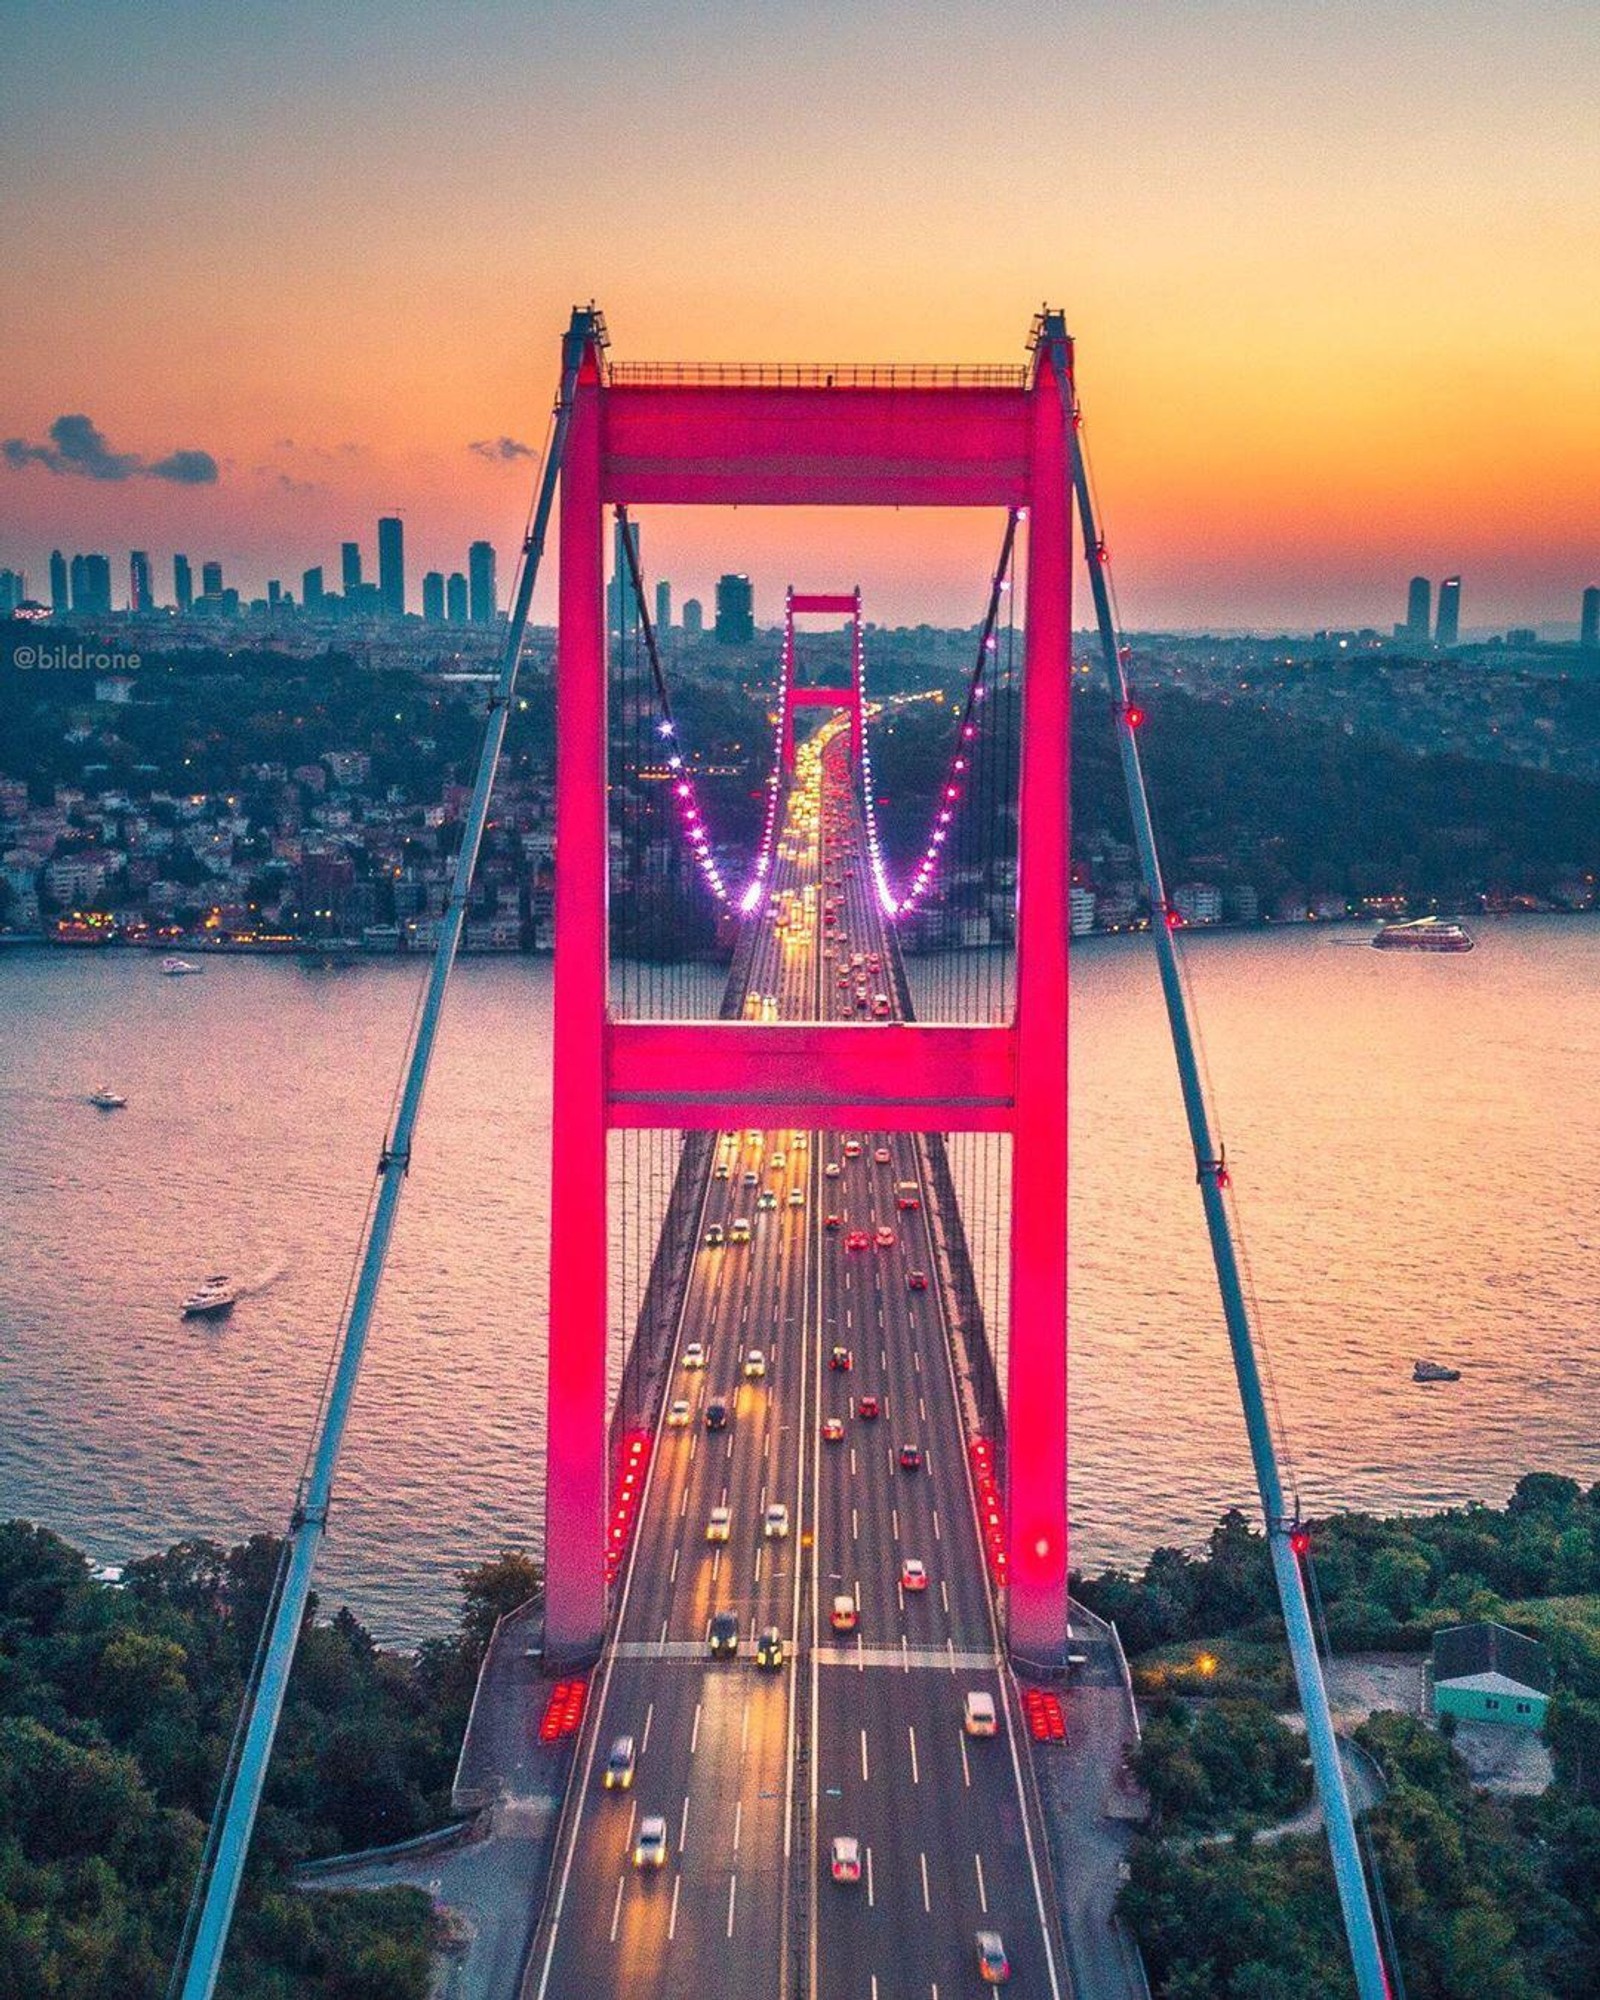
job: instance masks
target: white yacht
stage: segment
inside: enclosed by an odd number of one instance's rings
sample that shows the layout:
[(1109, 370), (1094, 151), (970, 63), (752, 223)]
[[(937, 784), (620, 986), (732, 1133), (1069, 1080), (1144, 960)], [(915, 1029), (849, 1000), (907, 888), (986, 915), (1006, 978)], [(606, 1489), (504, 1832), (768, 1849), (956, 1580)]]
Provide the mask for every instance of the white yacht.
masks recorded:
[(164, 975), (169, 977), (201, 974), (203, 968), (178, 956), (166, 956), (162, 961), (161, 970)]
[(188, 1297), (183, 1301), (182, 1312), (184, 1317), (219, 1317), (231, 1311), (239, 1295), (237, 1286), (224, 1274), (215, 1274), (210, 1277)]
[(92, 1105), (103, 1110), (111, 1110), (126, 1107), (127, 1100), (124, 1096), (114, 1091), (107, 1085), (102, 1085), (89, 1097), (88, 1102)]

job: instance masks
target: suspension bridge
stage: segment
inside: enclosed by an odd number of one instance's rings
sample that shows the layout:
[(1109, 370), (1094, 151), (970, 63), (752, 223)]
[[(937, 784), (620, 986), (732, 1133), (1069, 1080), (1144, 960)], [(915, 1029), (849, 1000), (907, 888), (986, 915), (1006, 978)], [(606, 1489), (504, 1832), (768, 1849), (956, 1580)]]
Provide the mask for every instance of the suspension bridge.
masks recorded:
[[(655, 367), (614, 363), (596, 311), (575, 311), (460, 856), (320, 1420), (172, 1986), (188, 2000), (213, 1994), (416, 1133), (432, 1047), (468, 900), (548, 528), (560, 496), (553, 1133), (543, 1658), (582, 1716), (543, 1909), (530, 1924), (522, 2000), (588, 1995), (949, 1996), (990, 1978), (1063, 2000), (1073, 1962), (1033, 1775), (1025, 1691), (1072, 1706), (1068, 1669), (1067, 1244), (1068, 793), (1071, 525), (1078, 518), (1203, 1202), (1360, 2000), (1390, 1990), (1306, 1605), (1304, 1532), (1283, 1492), (1234, 1245), (1227, 1172), (1204, 1098), (1140, 766), (1138, 732), (1082, 450), (1071, 342), (1059, 313), (1042, 312), (1018, 368)], [(891, 852), (878, 821), (871, 744), (888, 711), (874, 696), (859, 592), (790, 589), (759, 837), (742, 867), (716, 837), (711, 795), (675, 713), (628, 514), (637, 505), (991, 507), (1003, 525), (971, 666), (920, 846)], [(721, 995), (642, 967), (671, 961), (662, 934), (621, 962), (609, 900), (614, 852), (641, 853), (669, 842), (734, 948)], [(901, 937), (936, 911), (1001, 912), (1006, 946), (912, 977)], [(614, 511), (634, 639), (616, 658), (609, 638), (604, 569), (607, 511)], [(617, 1206), (618, 1164), (666, 1193), (655, 1244)], [(843, 674), (805, 674), (800, 619), (843, 626)]]

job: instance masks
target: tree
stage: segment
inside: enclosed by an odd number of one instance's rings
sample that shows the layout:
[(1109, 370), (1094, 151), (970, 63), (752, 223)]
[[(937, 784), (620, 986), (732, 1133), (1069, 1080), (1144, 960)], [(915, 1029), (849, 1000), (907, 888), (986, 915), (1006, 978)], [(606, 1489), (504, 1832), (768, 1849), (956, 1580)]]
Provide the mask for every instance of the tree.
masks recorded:
[(542, 1576), (536, 1561), (522, 1550), (502, 1549), (496, 1557), (459, 1574), (464, 1603), (462, 1622), (463, 1631), (482, 1657), (499, 1618), (542, 1594)]

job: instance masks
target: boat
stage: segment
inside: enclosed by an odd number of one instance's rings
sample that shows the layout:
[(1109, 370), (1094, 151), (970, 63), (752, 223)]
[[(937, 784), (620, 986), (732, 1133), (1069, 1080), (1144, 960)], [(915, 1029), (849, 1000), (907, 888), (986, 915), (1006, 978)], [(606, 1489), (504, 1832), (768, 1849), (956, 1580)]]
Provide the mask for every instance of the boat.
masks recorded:
[(89, 1097), (88, 1102), (92, 1105), (103, 1110), (111, 1110), (125, 1107), (127, 1102), (126, 1097), (115, 1092), (107, 1085), (102, 1085)]
[(1376, 949), (1442, 952), (1464, 952), (1474, 948), (1475, 941), (1462, 924), (1431, 917), (1382, 924), (1370, 942)]
[(239, 1297), (238, 1289), (225, 1274), (214, 1274), (182, 1302), (183, 1317), (218, 1317), (230, 1312)]
[(167, 956), (162, 961), (161, 972), (168, 977), (201, 974), (203, 968), (178, 956)]
[(1414, 1362), (1413, 1381), (1419, 1383), (1453, 1382), (1461, 1379), (1461, 1370), (1427, 1360), (1419, 1359)]

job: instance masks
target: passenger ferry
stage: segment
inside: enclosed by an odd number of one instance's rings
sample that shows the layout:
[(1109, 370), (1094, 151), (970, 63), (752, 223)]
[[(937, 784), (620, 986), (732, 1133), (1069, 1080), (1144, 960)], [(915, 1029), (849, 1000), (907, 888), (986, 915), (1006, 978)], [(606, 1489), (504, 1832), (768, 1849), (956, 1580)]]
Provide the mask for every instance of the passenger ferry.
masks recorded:
[(1474, 948), (1475, 941), (1461, 924), (1432, 917), (1382, 924), (1371, 942), (1376, 949), (1442, 952), (1464, 952)]

